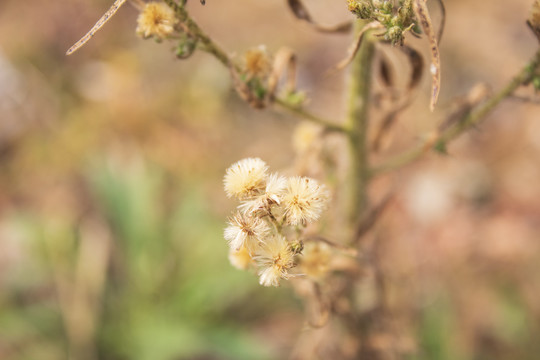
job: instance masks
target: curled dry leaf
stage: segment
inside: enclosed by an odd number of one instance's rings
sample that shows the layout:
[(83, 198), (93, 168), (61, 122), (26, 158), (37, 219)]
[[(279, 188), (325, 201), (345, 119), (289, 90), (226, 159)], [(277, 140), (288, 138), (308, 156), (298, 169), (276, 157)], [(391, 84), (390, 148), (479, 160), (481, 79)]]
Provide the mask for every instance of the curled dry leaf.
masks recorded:
[(287, 0), (288, 5), (291, 10), (297, 19), (305, 21), (312, 25), (317, 31), (331, 33), (346, 33), (352, 30), (352, 22), (348, 21), (334, 25), (326, 25), (320, 24), (314, 21), (304, 4), (299, 0)]
[(433, 111), (439, 95), (441, 78), (440, 80), (440, 56), (438, 42), (429, 14), (426, 3), (426, 0), (414, 0), (413, 7), (417, 17), (419, 20), (423, 30), (427, 37), (430, 44), (431, 62), (430, 71), (432, 75), (432, 88), (430, 104), (430, 109)]
[[(410, 71), (409, 80), (406, 89), (402, 91), (396, 102), (393, 106), (384, 116), (373, 138), (372, 148), (375, 152), (380, 150), (384, 142), (389, 139), (390, 131), (392, 127), (398, 119), (400, 113), (408, 107), (412, 102), (413, 97), (422, 77), (424, 66), (423, 58), (418, 51), (411, 47), (406, 45), (398, 47), (405, 55), (410, 65)], [(391, 69), (391, 65), (383, 56), (381, 59), (381, 78), (386, 86), (393, 89), (394, 85), (393, 72)]]
[(279, 79), (287, 70), (286, 87), (286, 92), (293, 92), (296, 88), (296, 57), (293, 51), (287, 48), (280, 48), (274, 57), (272, 70), (268, 79), (268, 96), (270, 99), (274, 98), (276, 91)]
[(348, 51), (348, 56), (337, 64), (326, 72), (330, 74), (343, 69), (352, 62), (361, 45), (364, 36), (367, 31), (377, 29), (381, 29), (384, 27), (378, 21), (374, 21), (367, 24), (363, 27), (354, 43), (350, 47)]

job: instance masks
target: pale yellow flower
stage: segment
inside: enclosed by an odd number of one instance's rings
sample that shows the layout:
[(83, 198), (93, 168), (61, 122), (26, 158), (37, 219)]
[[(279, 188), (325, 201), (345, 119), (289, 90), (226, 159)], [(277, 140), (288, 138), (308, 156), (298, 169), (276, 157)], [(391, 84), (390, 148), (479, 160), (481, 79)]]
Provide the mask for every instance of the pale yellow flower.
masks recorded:
[(235, 216), (229, 219), (229, 225), (224, 232), (224, 237), (228, 242), (231, 249), (238, 250), (243, 247), (245, 247), (251, 252), (253, 252), (258, 243), (264, 240), (269, 231), (269, 225), (262, 219), (237, 213)]
[(238, 269), (242, 270), (246, 270), (253, 262), (253, 260), (249, 252), (246, 247), (242, 247), (238, 250), (230, 249), (228, 258), (232, 266)]
[(226, 192), (229, 197), (235, 197), (239, 199), (244, 200), (257, 195), (264, 191), (266, 184), (266, 180), (268, 167), (264, 161), (258, 158), (247, 158), (237, 162), (227, 169), (224, 179), (224, 187)]
[(320, 185), (316, 180), (305, 177), (293, 177), (288, 179), (287, 187), (282, 198), (282, 204), (285, 214), (287, 223), (291, 225), (303, 225), (316, 220), (320, 217), (321, 212), (325, 209), (328, 199), (328, 193), (324, 185)]
[(275, 235), (266, 239), (260, 246), (259, 250), (254, 258), (257, 264), (260, 268), (258, 274), (260, 277), (259, 283), (264, 286), (279, 286), (279, 279), (287, 279), (292, 276), (288, 272), (294, 265), (294, 254), (285, 238), (280, 235)]
[(137, 19), (138, 27), (137, 25), (136, 33), (144, 38), (148, 38), (154, 36), (159, 39), (165, 38), (173, 33), (177, 22), (174, 11), (164, 3), (158, 2), (150, 2), (145, 5), (143, 10), (139, 15)]

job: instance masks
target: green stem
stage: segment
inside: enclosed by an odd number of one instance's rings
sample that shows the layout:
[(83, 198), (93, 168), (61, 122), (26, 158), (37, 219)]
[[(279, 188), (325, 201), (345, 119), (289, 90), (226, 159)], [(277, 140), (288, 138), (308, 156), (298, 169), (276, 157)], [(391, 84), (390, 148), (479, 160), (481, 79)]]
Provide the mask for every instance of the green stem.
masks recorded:
[[(349, 88), (349, 97), (347, 118), (345, 123), (348, 130), (350, 155), (350, 203), (348, 212), (350, 217), (350, 221), (353, 225), (352, 230), (356, 227), (356, 223), (367, 206), (368, 201), (367, 190), (370, 174), (367, 138), (369, 110), (369, 106), (371, 94), (371, 72), (375, 51), (375, 44), (368, 34), (366, 34), (352, 65)], [(364, 24), (361, 22), (355, 22), (355, 33), (359, 34)]]
[(185, 25), (191, 34), (193, 36), (199, 39), (204, 46), (206, 51), (213, 55), (224, 65), (228, 68), (232, 63), (229, 57), (225, 51), (224, 51), (206, 34), (190, 16), (184, 6), (180, 5), (174, 0), (163, 0), (176, 14), (179, 21)]
[(480, 124), (483, 119), (503, 100), (511, 95), (519, 87), (531, 81), (537, 71), (540, 67), (540, 51), (537, 51), (529, 63), (501, 90), (475, 109), (467, 114), (459, 121), (433, 138), (433, 137), (417, 147), (401, 154), (374, 169), (373, 174), (378, 174), (390, 171), (405, 166), (418, 160), (434, 147), (439, 148), (443, 148), (451, 141), (470, 129)]

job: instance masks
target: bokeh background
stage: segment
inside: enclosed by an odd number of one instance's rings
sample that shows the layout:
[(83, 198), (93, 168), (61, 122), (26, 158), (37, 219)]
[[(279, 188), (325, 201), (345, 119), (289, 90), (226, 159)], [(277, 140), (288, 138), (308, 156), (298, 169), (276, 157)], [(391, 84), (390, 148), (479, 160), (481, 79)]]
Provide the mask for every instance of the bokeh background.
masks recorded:
[[(137, 10), (128, 4), (84, 47), (69, 58), (63, 54), (110, 7), (111, 0), (1, 0), (0, 5), (0, 359), (283, 359), (298, 351), (296, 339), (307, 331), (301, 301), (286, 284), (279, 288), (260, 288), (254, 275), (238, 271), (228, 264), (226, 242), (221, 238), (225, 220), (234, 205), (222, 192), (223, 170), (242, 157), (261, 157), (275, 170), (293, 171), (292, 135), (298, 120), (277, 110), (253, 111), (233, 92), (228, 71), (207, 54), (198, 53), (183, 62), (174, 58), (171, 44), (140, 40), (135, 34)], [(371, 188), (375, 196), (391, 189), (398, 195), (374, 231), (394, 315), (394, 331), (379, 335), (380, 348), (397, 348), (410, 359), (537, 359), (540, 349), (540, 105), (515, 99), (505, 101), (481, 126), (453, 143), (447, 156), (429, 155), (423, 161), (378, 179)], [(391, 136), (374, 160), (378, 162), (414, 144), (447, 114), (455, 99), (481, 81), (498, 90), (527, 62), (539, 45), (525, 25), (532, 1), (528, 0), (447, 0), (447, 21), (442, 50), (442, 91), (439, 109), (428, 112), (429, 79), (426, 75), (414, 104), (401, 116)], [(321, 34), (293, 18), (284, 1), (208, 0), (206, 7), (193, 0), (187, 5), (194, 18), (218, 43), (239, 59), (245, 50), (264, 43), (271, 53), (286, 45), (298, 55), (299, 87), (307, 92), (310, 111), (339, 122), (344, 113), (346, 72), (326, 77), (325, 71), (345, 56), (350, 36)], [(348, 19), (345, 1), (305, 0), (315, 18), (326, 24)], [(427, 44), (414, 39), (410, 41), (427, 56)], [(363, 290), (368, 299), (372, 277), (367, 273)], [(329, 154), (339, 163), (341, 146)], [(531, 88), (520, 92), (531, 96)]]

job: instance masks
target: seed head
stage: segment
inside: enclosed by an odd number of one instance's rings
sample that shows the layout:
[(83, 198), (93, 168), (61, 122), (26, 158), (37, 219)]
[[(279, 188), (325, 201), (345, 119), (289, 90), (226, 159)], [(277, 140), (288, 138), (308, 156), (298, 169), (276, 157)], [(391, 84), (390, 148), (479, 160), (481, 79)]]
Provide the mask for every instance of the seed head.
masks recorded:
[(287, 223), (291, 225), (307, 224), (318, 219), (321, 213), (325, 209), (328, 199), (328, 193), (324, 185), (320, 185), (316, 180), (305, 177), (293, 177), (288, 179), (287, 187), (282, 198), (282, 205), (284, 209)]
[(153, 36), (159, 39), (163, 39), (172, 34), (177, 21), (173, 10), (164, 3), (158, 2), (150, 2), (145, 5), (143, 10), (139, 15), (137, 19), (138, 27), (137, 25), (136, 33), (144, 38), (148, 38)]
[(253, 252), (259, 242), (264, 240), (269, 231), (269, 225), (262, 219), (237, 213), (235, 216), (229, 219), (229, 225), (224, 232), (224, 237), (228, 242), (231, 249), (235, 250), (239, 250), (244, 246), (248, 251)]
[(265, 240), (261, 245), (257, 254), (254, 259), (260, 268), (258, 274), (260, 277), (259, 283), (264, 286), (279, 286), (279, 279), (287, 279), (291, 276), (288, 272), (294, 265), (294, 254), (291, 250), (290, 247), (285, 238), (280, 235), (274, 235)]
[(270, 211), (272, 205), (279, 205), (287, 183), (287, 179), (275, 173), (270, 175), (269, 175), (266, 181), (266, 186), (264, 192), (252, 199), (244, 201), (239, 207), (245, 214), (256, 215), (260, 214), (265, 215)]
[(260, 194), (265, 188), (268, 167), (264, 161), (258, 158), (247, 158), (237, 162), (227, 169), (224, 179), (224, 186), (228, 197), (235, 197), (241, 200), (252, 198)]

